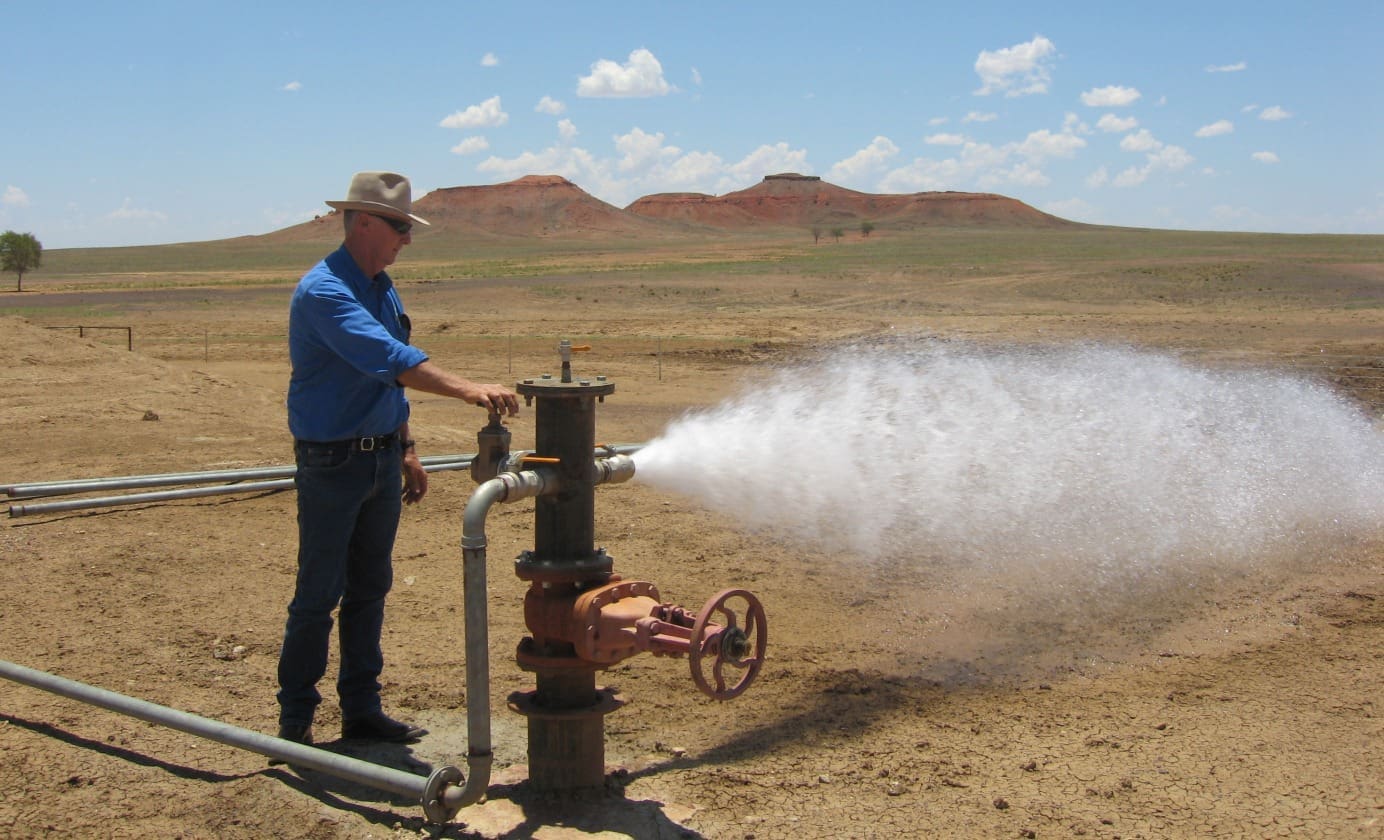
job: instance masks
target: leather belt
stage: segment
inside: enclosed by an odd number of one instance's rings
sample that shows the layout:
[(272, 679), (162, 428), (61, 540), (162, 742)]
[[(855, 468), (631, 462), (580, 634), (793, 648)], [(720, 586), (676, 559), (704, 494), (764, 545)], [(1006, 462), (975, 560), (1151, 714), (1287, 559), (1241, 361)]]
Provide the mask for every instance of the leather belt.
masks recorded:
[(324, 449), (342, 448), (362, 452), (369, 452), (386, 449), (399, 440), (397, 432), (384, 435), (359, 437), (333, 441), (317, 441), (295, 440), (295, 445)]

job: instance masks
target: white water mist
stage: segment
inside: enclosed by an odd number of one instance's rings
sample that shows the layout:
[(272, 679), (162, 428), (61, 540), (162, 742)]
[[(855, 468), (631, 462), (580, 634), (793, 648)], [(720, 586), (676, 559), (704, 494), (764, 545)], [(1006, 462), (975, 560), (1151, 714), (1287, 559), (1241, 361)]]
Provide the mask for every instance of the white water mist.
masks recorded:
[(1108, 346), (996, 348), (925, 340), (908, 346), (839, 348), (815, 363), (771, 372), (735, 399), (677, 420), (635, 456), (638, 480), (686, 495), (747, 525), (872, 558), (926, 557), (981, 570), (1017, 569), (1110, 581), (1181, 568), (1212, 568), (1251, 561), (1259, 554), (1315, 534), (1369, 532), (1384, 526), (1384, 435), (1363, 412), (1322, 384), (1271, 371), (1219, 370), (1192, 365), (1169, 355)]

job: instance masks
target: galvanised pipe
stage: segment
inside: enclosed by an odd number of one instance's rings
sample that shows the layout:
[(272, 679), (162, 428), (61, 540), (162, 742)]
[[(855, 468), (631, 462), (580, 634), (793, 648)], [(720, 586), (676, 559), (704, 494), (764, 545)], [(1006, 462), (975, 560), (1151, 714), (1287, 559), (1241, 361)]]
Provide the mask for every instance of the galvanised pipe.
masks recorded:
[(93, 508), (100, 508), (139, 503), (154, 502), (239, 493), (263, 492), (291, 488), (295, 482), (293, 478), (279, 480), (207, 487), (139, 493), (51, 502), (42, 502), (24, 505), (10, 505), (9, 516), (14, 518), (41, 513), (50, 513)]
[[(284, 466), (248, 468), (228, 470), (156, 474), (13, 484), (0, 486), (10, 498), (35, 498), (97, 491), (222, 482), (229, 482), (292, 477), (297, 469), (293, 464)], [(457, 469), (468, 468), (476, 454), (455, 454), (420, 457), (420, 462), (425, 466), (458, 463)], [(596, 455), (634, 454), (647, 444), (615, 444), (611, 445), (598, 445), (595, 449)]]
[[(52, 482), (39, 482), (9, 485), (4, 488), (7, 495), (13, 498), (30, 498), (117, 489), (130, 489), (187, 484), (225, 482), (292, 477), (297, 469), (295, 465), (249, 468), (229, 470), (158, 474), (91, 479), (82, 479)], [(457, 455), (425, 456), (419, 460), (424, 465), (465, 461), (468, 465), (475, 455)]]
[[(270, 481), (231, 484), (206, 487), (140, 493), (52, 502), (42, 502), (25, 505), (11, 505), (9, 509), (10, 518), (16, 518), (27, 515), (116, 506), (129, 504), (154, 502), (240, 493), (265, 492), (292, 488), (295, 482), (292, 477)], [(468, 469), (470, 461), (458, 460), (424, 465), (425, 472), (431, 472)], [(294, 470), (290, 467), (290, 476)]]
[(115, 712), (296, 765), (308, 767), (336, 777), (417, 799), (430, 820), (436, 823), (447, 823), (462, 806), (462, 789), (455, 785), (463, 778), (458, 768), (447, 766), (435, 770), (427, 778), (402, 771), (270, 736), (60, 677), (0, 660), (0, 675), (13, 681)]
[(462, 536), (468, 742), (468, 775), (458, 800), (460, 807), (476, 803), (484, 796), (489, 781), (492, 761), (488, 624), (488, 618), (485, 522), (490, 508), (496, 503), (514, 501), (556, 491), (557, 487), (552, 472), (546, 470), (501, 473), (479, 485), (473, 493), (464, 511)]

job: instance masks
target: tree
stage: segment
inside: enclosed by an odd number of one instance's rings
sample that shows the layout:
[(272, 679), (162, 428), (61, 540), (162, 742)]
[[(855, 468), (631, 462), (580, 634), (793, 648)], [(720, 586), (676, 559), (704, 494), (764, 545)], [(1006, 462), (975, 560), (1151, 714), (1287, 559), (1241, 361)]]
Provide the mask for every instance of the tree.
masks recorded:
[(0, 269), (7, 272), (12, 271), (17, 274), (16, 291), (22, 291), (22, 278), (24, 273), (39, 266), (42, 249), (40, 242), (30, 233), (21, 234), (13, 231), (7, 231), (0, 235)]
[(870, 234), (874, 231), (875, 225), (870, 221), (866, 220), (861, 222), (860, 229), (863, 237), (868, 238)]
[(830, 233), (838, 243), (844, 233), (843, 228), (839, 227), (833, 227), (830, 232)]

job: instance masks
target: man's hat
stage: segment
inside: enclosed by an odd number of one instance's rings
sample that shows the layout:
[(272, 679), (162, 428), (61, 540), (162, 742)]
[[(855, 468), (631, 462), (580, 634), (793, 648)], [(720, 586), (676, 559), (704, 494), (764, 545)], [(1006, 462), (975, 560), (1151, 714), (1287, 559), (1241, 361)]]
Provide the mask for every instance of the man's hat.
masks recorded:
[(345, 200), (324, 202), (333, 208), (340, 210), (358, 210), (424, 225), (431, 225), (426, 220), (411, 213), (411, 191), (409, 179), (401, 175), (388, 172), (359, 172), (354, 175)]

